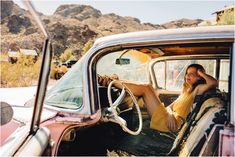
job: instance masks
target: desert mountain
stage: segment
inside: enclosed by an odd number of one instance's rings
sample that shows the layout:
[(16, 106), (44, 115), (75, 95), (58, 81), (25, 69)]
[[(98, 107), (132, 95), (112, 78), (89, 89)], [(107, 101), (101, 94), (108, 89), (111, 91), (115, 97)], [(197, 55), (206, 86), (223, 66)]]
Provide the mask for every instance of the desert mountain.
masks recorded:
[[(90, 6), (84, 5), (62, 5), (57, 8), (53, 15), (49, 16), (46, 16), (41, 13), (39, 13), (50, 35), (53, 40), (53, 47), (55, 54), (59, 54), (63, 52), (66, 48), (71, 48), (81, 53), (81, 50), (88, 41), (92, 41), (96, 38), (112, 34), (148, 30), (162, 29), (173, 28), (188, 27), (197, 26), (202, 20), (198, 19), (194, 20), (184, 19), (169, 22), (161, 25), (148, 23), (142, 23), (139, 19), (132, 17), (124, 17), (117, 15), (113, 13), (109, 14), (103, 14), (98, 10)], [(1, 52), (6, 52), (10, 49), (24, 48), (31, 49), (36, 49), (41, 50), (42, 48), (43, 38), (42, 34), (35, 24), (35, 23), (27, 11), (21, 8), (12, 1), (1, 1)]]

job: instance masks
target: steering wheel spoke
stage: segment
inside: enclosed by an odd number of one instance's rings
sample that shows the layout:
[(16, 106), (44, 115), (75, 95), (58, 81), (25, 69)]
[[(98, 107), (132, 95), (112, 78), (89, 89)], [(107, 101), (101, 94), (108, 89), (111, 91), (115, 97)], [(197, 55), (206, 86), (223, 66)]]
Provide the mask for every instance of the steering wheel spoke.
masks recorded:
[(119, 124), (122, 126), (128, 127), (127, 126), (127, 124), (126, 119), (125, 121), (122, 117), (118, 116), (119, 117), (115, 117), (115, 119), (118, 123)]
[(123, 88), (120, 95), (119, 96), (113, 104), (114, 109), (115, 108), (119, 105), (120, 105), (124, 98), (125, 98), (126, 94), (125, 89)]
[(118, 107), (118, 114), (124, 113), (129, 111), (132, 110), (132, 107), (128, 108), (123, 110), (120, 110)]

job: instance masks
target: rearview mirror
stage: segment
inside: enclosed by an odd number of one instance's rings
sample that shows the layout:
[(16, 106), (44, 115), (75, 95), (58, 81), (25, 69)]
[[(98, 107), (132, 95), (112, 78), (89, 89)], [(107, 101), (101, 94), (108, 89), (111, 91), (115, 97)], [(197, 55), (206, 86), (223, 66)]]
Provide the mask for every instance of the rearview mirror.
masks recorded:
[(130, 63), (130, 59), (126, 58), (120, 58), (116, 59), (116, 62), (115, 63), (119, 65), (131, 64)]

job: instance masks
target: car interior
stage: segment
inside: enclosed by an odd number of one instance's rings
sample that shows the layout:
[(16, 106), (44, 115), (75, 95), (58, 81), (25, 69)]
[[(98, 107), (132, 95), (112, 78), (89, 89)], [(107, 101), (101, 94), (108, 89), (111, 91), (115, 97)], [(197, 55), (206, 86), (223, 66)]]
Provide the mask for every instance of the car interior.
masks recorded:
[[(136, 156), (167, 156), (178, 156), (218, 155), (218, 140), (208, 139), (208, 137), (218, 136), (218, 128), (226, 121), (226, 117), (228, 100), (228, 76), (229, 72), (223, 72), (229, 69), (229, 55), (233, 44), (224, 42), (217, 43), (177, 44), (169, 45), (143, 46), (119, 50), (114, 52), (107, 51), (103, 51), (96, 63), (94, 67), (94, 73), (104, 76), (118, 75), (120, 80), (121, 79), (151, 84), (154, 88), (161, 101), (167, 106), (169, 105), (179, 96), (185, 69), (191, 63), (199, 63), (203, 65), (207, 71), (219, 81), (219, 87), (206, 92), (202, 95), (198, 97), (191, 112), (177, 133), (167, 133), (154, 130), (149, 127), (150, 123), (150, 118), (148, 114), (143, 101), (140, 97), (136, 97), (142, 116), (142, 131), (137, 135), (132, 135), (124, 131), (122, 127), (117, 123), (110, 121), (104, 121), (102, 120), (109, 113), (110, 105), (108, 90), (110, 90), (112, 102), (115, 102), (122, 94), (122, 90), (114, 87), (109, 88), (96, 83), (99, 96), (98, 108), (102, 109), (102, 117), (100, 121), (96, 125), (80, 128), (73, 128), (74, 136), (73, 140), (63, 140), (60, 145), (58, 155), (72, 155), (119, 156), (133, 155)], [(139, 125), (138, 114), (138, 110), (132, 102), (131, 94), (127, 93), (121, 101), (117, 108), (119, 116), (126, 121), (128, 129), (137, 130)], [(177, 73), (174, 77), (174, 67), (180, 68)], [(213, 144), (209, 143), (213, 140)]]

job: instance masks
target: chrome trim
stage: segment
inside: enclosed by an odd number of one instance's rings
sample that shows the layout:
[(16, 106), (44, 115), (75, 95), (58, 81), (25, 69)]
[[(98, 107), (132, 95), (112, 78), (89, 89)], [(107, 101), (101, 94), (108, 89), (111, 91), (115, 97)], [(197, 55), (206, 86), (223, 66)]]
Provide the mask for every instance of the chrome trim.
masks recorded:
[(76, 113), (82, 111), (82, 110), (84, 107), (84, 106), (83, 104), (80, 108), (76, 109), (67, 109), (58, 107), (45, 104), (44, 103), (44, 107), (47, 109), (60, 112), (71, 113)]
[(188, 42), (196, 40), (203, 40), (207, 39), (212, 42), (215, 39), (219, 39), (226, 40), (226, 38), (232, 40), (234, 40), (234, 25), (230, 26), (221, 26), (199, 27), (189, 28), (171, 29), (157, 30), (151, 31), (135, 32), (112, 35), (98, 39), (95, 43), (94, 45), (97, 46), (109, 45), (109, 46), (118, 44), (119, 43), (137, 43), (143, 41), (152, 41), (164, 43), (163, 42), (171, 43), (171, 41), (177, 41), (187, 40)]
[[(84, 67), (88, 67), (89, 77), (90, 80), (92, 80), (92, 75), (93, 77), (92, 71), (93, 67), (92, 66), (94, 62), (99, 60), (98, 56), (103, 54), (112, 50), (112, 51), (115, 50), (120, 49), (120, 46), (115, 46), (111, 47), (94, 47), (94, 48), (93, 52), (96, 52), (94, 53), (91, 52), (89, 55), (90, 55), (89, 64), (90, 62), (89, 66), (87, 65)], [(95, 81), (89, 81), (91, 82), (86, 83), (90, 85), (90, 92), (91, 104), (92, 104), (91, 108), (91, 112), (96, 112), (95, 106), (95, 102), (94, 97), (95, 99), (94, 93), (96, 93), (97, 93), (98, 109), (102, 108), (101, 107), (100, 103), (99, 94), (98, 88), (97, 87), (95, 92), (94, 91), (94, 86), (93, 82)], [(96, 66), (95, 64), (94, 66)]]
[(51, 48), (51, 44), (49, 40), (47, 39), (44, 44), (43, 51), (42, 61), (40, 70), (38, 86), (37, 85), (37, 90), (35, 98), (34, 107), (31, 124), (30, 131), (30, 133), (37, 132), (35, 131), (39, 128), (41, 116), (43, 106), (46, 93), (46, 90), (50, 73), (51, 61), (52, 57)]
[(231, 85), (230, 83), (231, 91), (230, 89), (231, 94), (230, 95), (230, 104), (228, 104), (230, 107), (230, 116), (229, 118), (231, 119), (229, 119), (232, 124), (234, 125), (235, 123), (235, 114), (234, 116), (235, 110), (235, 79), (234, 81), (235, 77), (235, 62), (234, 64), (235, 58), (235, 43), (233, 43), (233, 46), (231, 54), (232, 55), (231, 58), (232, 58), (231, 61), (230, 76), (231, 74), (230, 79), (230, 81)]
[(46, 93), (46, 89), (48, 82), (50, 71), (52, 55), (51, 48), (52, 50), (51, 44), (48, 33), (44, 27), (44, 26), (32, 4), (29, 0), (24, 0), (24, 2), (30, 13), (34, 18), (34, 19), (46, 38), (44, 42), (42, 53), (42, 61), (40, 69), (38, 87), (37, 85), (37, 90), (35, 98), (34, 107), (30, 129), (30, 134), (35, 133), (38, 128), (39, 128), (41, 115), (42, 110)]
[(92, 96), (92, 92), (89, 91), (93, 91), (92, 86), (92, 81), (88, 81), (93, 78), (91, 78), (90, 66), (89, 64), (93, 54), (94, 54), (99, 50), (95, 47), (94, 47), (90, 49), (86, 54), (83, 64), (83, 81), (84, 89), (83, 87), (84, 94), (84, 98), (86, 98), (82, 100), (84, 100), (84, 104), (89, 106), (90, 108), (89, 114), (93, 114), (91, 113), (95, 112), (94, 109), (94, 100)]

